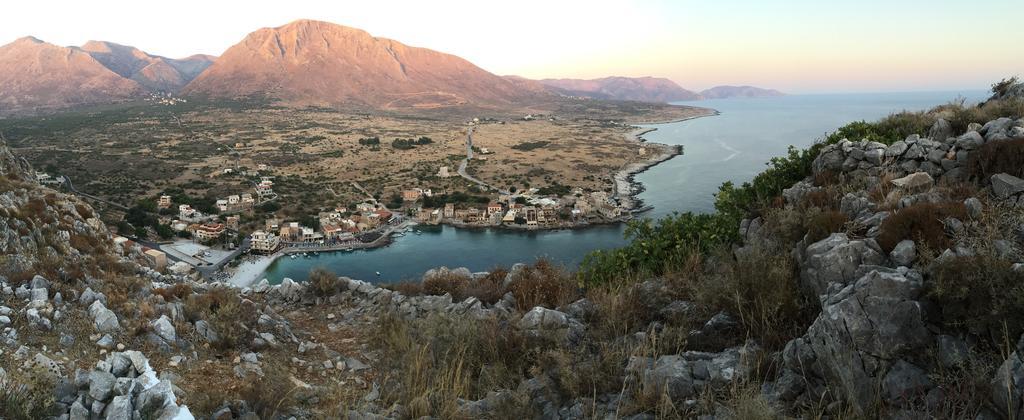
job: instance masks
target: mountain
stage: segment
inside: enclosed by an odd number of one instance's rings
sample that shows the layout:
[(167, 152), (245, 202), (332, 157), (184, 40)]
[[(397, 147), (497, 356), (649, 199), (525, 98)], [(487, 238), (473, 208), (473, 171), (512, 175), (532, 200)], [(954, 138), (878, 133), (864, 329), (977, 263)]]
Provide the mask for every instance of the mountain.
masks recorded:
[(779, 91), (771, 89), (766, 89), (750, 86), (717, 86), (703, 91), (699, 94), (705, 99), (718, 99), (736, 97), (765, 97), (784, 96), (785, 94)]
[(278, 99), (293, 103), (367, 106), (377, 108), (431, 108), (468, 104), (487, 106), (501, 106), (521, 103), (537, 96), (537, 92), (525, 91), (510, 81), (490, 73), (459, 57), (423, 48), (411, 47), (390, 39), (374, 37), (362, 30), (319, 21), (299, 20), (280, 27), (257, 30), (229, 49), (210, 67), (184, 89), (184, 94), (214, 97), (262, 97)]
[(538, 81), (542, 84), (561, 94), (571, 96), (580, 96), (596, 99), (627, 100), (649, 102), (668, 102), (700, 99), (700, 94), (684, 89), (671, 80), (665, 78), (643, 77), (636, 78), (622, 77), (607, 77), (598, 79), (587, 80), (577, 79), (545, 79)]
[(144, 88), (138, 83), (120, 76), (106, 67), (87, 52), (74, 48), (63, 47), (47, 43), (32, 37), (25, 37), (0, 47), (0, 112), (40, 108), (54, 108), (85, 104), (114, 102), (131, 98), (144, 92)]
[(134, 47), (103, 41), (89, 41), (80, 48), (112, 71), (123, 77), (133, 80), (150, 90), (175, 92), (179, 90), (214, 62), (215, 57), (203, 55), (196, 55), (180, 60), (151, 55)]

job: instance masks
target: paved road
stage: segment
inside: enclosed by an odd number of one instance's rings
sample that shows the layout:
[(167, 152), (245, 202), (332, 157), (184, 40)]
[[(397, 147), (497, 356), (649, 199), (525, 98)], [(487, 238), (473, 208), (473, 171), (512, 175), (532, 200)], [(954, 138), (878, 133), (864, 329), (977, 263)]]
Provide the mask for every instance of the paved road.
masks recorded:
[(486, 183), (479, 179), (472, 176), (467, 173), (467, 168), (469, 160), (473, 158), (472, 143), (472, 136), (474, 127), (470, 126), (467, 135), (466, 144), (467, 150), (466, 148), (467, 157), (460, 162), (457, 172), (461, 177), (480, 186), (481, 187), (486, 190), (498, 190), (498, 189)]
[(106, 200), (80, 191), (75, 188), (71, 180), (68, 176), (64, 176), (65, 182), (68, 187), (70, 191), (79, 196), (110, 205), (111, 206), (127, 211), (129, 208), (123, 205), (117, 203), (111, 202)]

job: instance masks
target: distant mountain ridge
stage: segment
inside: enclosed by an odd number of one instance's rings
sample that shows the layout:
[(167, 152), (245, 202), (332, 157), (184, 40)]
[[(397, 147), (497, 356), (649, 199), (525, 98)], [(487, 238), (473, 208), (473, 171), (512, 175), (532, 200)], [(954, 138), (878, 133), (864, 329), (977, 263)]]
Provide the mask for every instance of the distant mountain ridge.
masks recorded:
[(218, 57), (199, 55), (176, 59), (154, 55), (131, 46), (104, 41), (90, 41), (79, 47), (60, 47), (29, 36), (0, 47), (0, 114), (25, 110), (29, 112), (81, 105), (110, 103), (135, 99), (148, 93), (161, 91), (212, 98), (235, 98), (257, 97), (295, 104), (335, 106), (370, 109), (428, 109), (467, 105), (488, 108), (507, 108), (534, 105), (562, 97), (665, 103), (669, 102), (732, 97), (778, 96), (778, 91), (747, 86), (719, 86), (698, 93), (684, 88), (664, 77), (608, 77), (597, 79), (554, 79), (532, 80), (514, 76), (499, 77), (457, 56), (373, 36), (363, 30), (315, 20), (298, 20), (279, 27), (257, 29)]
[(760, 88), (751, 86), (726, 86), (718, 86), (699, 92), (703, 99), (719, 99), (737, 97), (767, 97), (784, 96), (785, 94), (777, 90)]
[(261, 96), (292, 102), (352, 106), (366, 106), (383, 109), (408, 108), (436, 108), (460, 105), (501, 106), (520, 104), (550, 94), (525, 89), (513, 82), (490, 73), (459, 57), (423, 48), (411, 47), (390, 39), (375, 37), (362, 30), (314, 20), (299, 20), (280, 27), (257, 30), (229, 49), (209, 68), (184, 89), (183, 94), (227, 98)]
[(146, 90), (138, 82), (122, 77), (105, 66), (88, 53), (76, 48), (63, 47), (47, 43), (33, 37), (25, 37), (0, 47), (0, 112), (26, 109), (57, 108), (83, 104), (106, 103), (124, 100), (143, 94)]
[(644, 77), (633, 78), (613, 76), (604, 78), (587, 80), (581, 79), (544, 79), (537, 81), (558, 93), (569, 96), (577, 96), (595, 99), (642, 101), (643, 102), (667, 102), (693, 100), (700, 99), (700, 94), (684, 89), (674, 82), (666, 78)]
[(757, 97), (780, 96), (785, 95), (776, 90), (747, 86), (717, 86), (698, 93), (681, 87), (673, 81), (666, 78), (646, 77), (621, 77), (617, 76), (594, 79), (543, 79), (534, 81), (515, 76), (507, 76), (521, 84), (530, 81), (540, 84), (555, 93), (566, 96), (574, 96), (594, 99), (639, 101), (646, 102), (668, 102), (739, 97)]
[(213, 63), (216, 57), (204, 55), (195, 55), (182, 59), (172, 59), (149, 54), (134, 47), (103, 41), (89, 41), (80, 48), (112, 71), (123, 77), (133, 80), (150, 90), (177, 92)]

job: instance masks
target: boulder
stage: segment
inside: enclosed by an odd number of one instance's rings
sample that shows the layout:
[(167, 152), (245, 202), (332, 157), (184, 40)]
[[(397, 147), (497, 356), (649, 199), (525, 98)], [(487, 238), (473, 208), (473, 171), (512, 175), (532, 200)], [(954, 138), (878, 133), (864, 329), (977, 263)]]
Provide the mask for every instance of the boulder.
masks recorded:
[(992, 397), (995, 408), (1001, 410), (1004, 416), (1010, 413), (1019, 416), (1024, 408), (1024, 337), (1023, 335), (1016, 345), (1015, 351), (1001, 364), (990, 384)]
[(95, 300), (89, 308), (90, 315), (93, 317), (96, 330), (102, 333), (112, 333), (120, 330), (119, 322), (114, 312), (105, 307), (101, 301)]
[(154, 331), (160, 338), (169, 343), (174, 343), (176, 340), (176, 332), (174, 327), (169, 318), (165, 315), (161, 315), (161, 317), (151, 323)]
[(916, 251), (915, 241), (907, 239), (909, 240), (904, 240), (898, 243), (890, 253), (890, 259), (898, 266), (911, 267), (917, 256)]
[(554, 330), (567, 328), (569, 323), (568, 317), (565, 313), (537, 306), (522, 316), (519, 322), (519, 327), (525, 330)]
[(892, 185), (906, 192), (919, 192), (924, 191), (932, 187), (934, 183), (934, 178), (926, 172), (916, 172), (901, 178), (895, 179), (891, 181)]
[(1006, 173), (1002, 173), (991, 176), (990, 180), (992, 185), (993, 193), (1000, 198), (1006, 198), (1024, 191), (1024, 180), (1021, 179)]
[(907, 150), (909, 146), (905, 141), (896, 141), (885, 150), (884, 155), (886, 158), (895, 159), (901, 157)]
[(949, 122), (939, 117), (932, 126), (929, 131), (928, 137), (933, 140), (943, 142), (948, 138), (953, 136), (953, 130)]
[(981, 201), (977, 198), (971, 197), (963, 201), (968, 215), (971, 219), (976, 220), (980, 219), (983, 209)]
[(132, 415), (133, 409), (131, 401), (131, 396), (116, 396), (113, 400), (105, 409), (105, 420), (132, 420)]
[(858, 240), (850, 240), (844, 233), (834, 233), (828, 237), (807, 247), (800, 255), (801, 279), (804, 284), (817, 295), (824, 295), (828, 289), (830, 283), (845, 285), (855, 280), (855, 273), (861, 264), (874, 265), (881, 265), (885, 259), (878, 246), (873, 239)]
[[(923, 279), (918, 273), (911, 271), (884, 271), (874, 270), (823, 301), (822, 311), (809, 329), (803, 340), (809, 344), (817, 365), (831, 390), (862, 414), (868, 412), (879, 396), (875, 394), (878, 383), (883, 382), (891, 368), (905, 357), (921, 355), (934, 342), (925, 324), (923, 307), (917, 300), (922, 290)], [(903, 383), (898, 371), (893, 378), (892, 387), (881, 391), (900, 390)]]
[(957, 138), (955, 144), (957, 148), (965, 150), (973, 150), (982, 146), (985, 142), (984, 138), (976, 131), (970, 131), (958, 137)]
[(107, 400), (111, 395), (115, 384), (116, 378), (112, 373), (99, 370), (92, 370), (89, 375), (89, 388), (88, 392), (90, 397), (96, 400), (103, 401)]
[(889, 370), (882, 382), (882, 391), (885, 398), (892, 403), (899, 403), (923, 397), (929, 389), (935, 385), (928, 379), (927, 372), (919, 367), (902, 360), (898, 360)]

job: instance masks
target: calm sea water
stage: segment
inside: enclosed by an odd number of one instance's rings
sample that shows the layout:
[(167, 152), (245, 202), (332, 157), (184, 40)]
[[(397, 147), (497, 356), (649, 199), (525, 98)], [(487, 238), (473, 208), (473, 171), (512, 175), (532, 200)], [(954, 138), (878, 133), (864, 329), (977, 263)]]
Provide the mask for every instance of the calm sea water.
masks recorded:
[[(829, 132), (851, 121), (876, 119), (901, 110), (924, 110), (962, 96), (970, 102), (984, 99), (985, 91), (971, 91), (864, 94), (796, 95), (773, 98), (742, 98), (680, 103), (717, 109), (721, 115), (676, 123), (653, 125), (659, 129), (644, 136), (648, 141), (684, 145), (684, 154), (654, 167), (635, 178), (647, 188), (639, 197), (654, 208), (647, 216), (657, 218), (675, 212), (708, 212), (713, 210), (714, 193), (724, 181), (745, 182), (763, 170), (770, 157), (784, 155), (789, 145), (806, 147)], [(526, 233), (497, 230), (470, 230), (441, 227), (424, 228), (419, 235), (410, 234), (383, 248), (343, 253), (324, 253), (314, 257), (276, 260), (263, 275), (275, 284), (284, 278), (305, 279), (312, 268), (324, 267), (338, 274), (374, 282), (387, 282), (419, 278), (428, 269), (439, 266), (466, 267), (476, 272), (544, 257), (568, 267), (577, 266), (586, 254), (594, 250), (615, 248), (624, 244), (622, 225), (596, 227), (583, 230)]]

